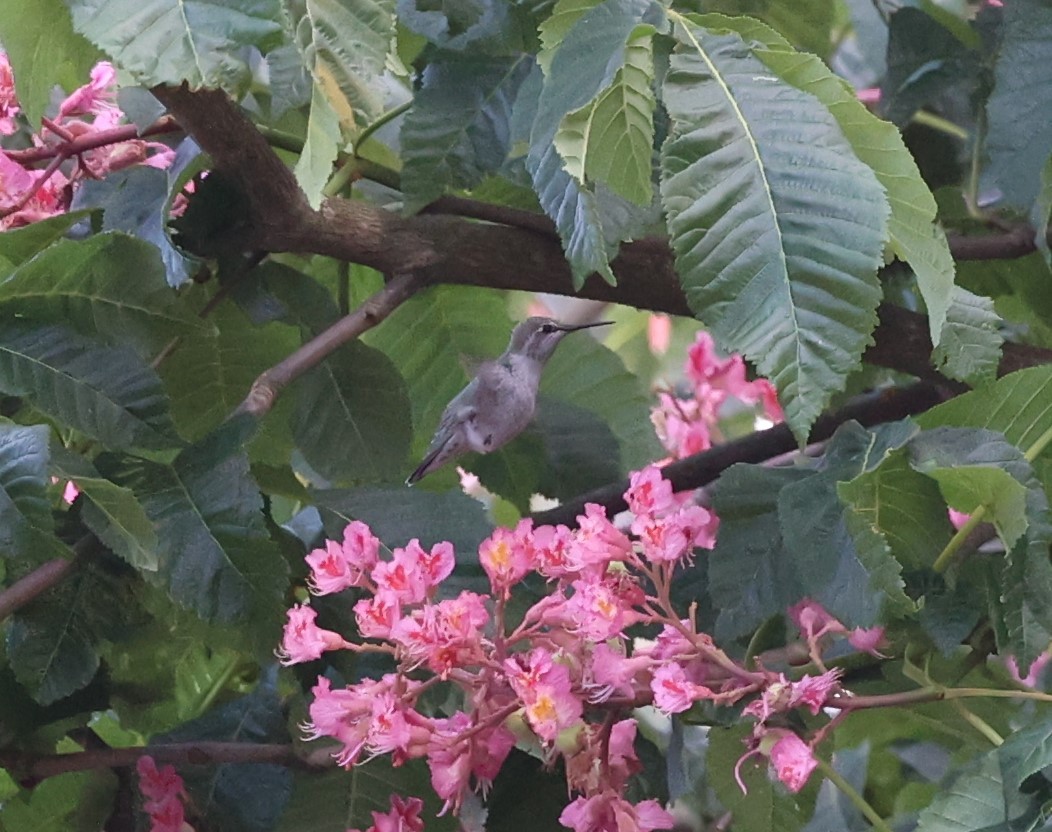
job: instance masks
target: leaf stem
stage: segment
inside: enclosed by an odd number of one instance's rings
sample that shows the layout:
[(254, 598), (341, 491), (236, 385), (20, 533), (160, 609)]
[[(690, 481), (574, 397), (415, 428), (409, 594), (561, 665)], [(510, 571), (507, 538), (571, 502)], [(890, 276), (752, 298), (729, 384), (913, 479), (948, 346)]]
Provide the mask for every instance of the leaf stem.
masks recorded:
[(955, 138), (965, 141), (969, 138), (969, 132), (963, 128), (949, 120), (929, 112), (922, 110), (918, 110), (913, 116), (911, 120), (915, 123), (923, 125)]
[(984, 720), (965, 706), (960, 700), (953, 701), (953, 706), (964, 720), (975, 729), (994, 746), (998, 747), (1003, 744), (1004, 739)]
[(817, 756), (815, 758), (823, 775), (839, 789), (848, 799), (870, 822), (873, 827), (881, 832), (893, 832), (883, 819), (858, 791), (827, 762), (823, 759)]
[(954, 555), (956, 554), (970, 534), (979, 526), (986, 514), (986, 506), (978, 506), (971, 514), (969, 518), (957, 531), (937, 557), (932, 567), (935, 572), (940, 573), (945, 571)]
[(384, 113), (364, 128), (358, 136), (354, 143), (354, 156), (358, 158), (361, 146), (367, 141), (380, 129), (384, 126), (407, 112), (412, 106), (414, 100), (411, 99), (399, 105)]

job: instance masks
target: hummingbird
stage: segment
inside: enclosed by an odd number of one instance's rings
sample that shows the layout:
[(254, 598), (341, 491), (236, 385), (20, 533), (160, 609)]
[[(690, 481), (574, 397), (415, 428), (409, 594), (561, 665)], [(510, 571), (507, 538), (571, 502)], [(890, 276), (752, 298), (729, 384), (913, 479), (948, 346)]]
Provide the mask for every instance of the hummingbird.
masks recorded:
[(412, 485), (453, 458), (470, 451), (486, 454), (500, 448), (522, 432), (534, 416), (539, 383), (544, 366), (564, 337), (571, 332), (612, 323), (608, 321), (568, 326), (546, 317), (531, 317), (514, 327), (507, 349), (498, 359), (484, 362), (473, 379), (447, 405), (427, 452), (422, 461), (406, 480), (406, 485)]

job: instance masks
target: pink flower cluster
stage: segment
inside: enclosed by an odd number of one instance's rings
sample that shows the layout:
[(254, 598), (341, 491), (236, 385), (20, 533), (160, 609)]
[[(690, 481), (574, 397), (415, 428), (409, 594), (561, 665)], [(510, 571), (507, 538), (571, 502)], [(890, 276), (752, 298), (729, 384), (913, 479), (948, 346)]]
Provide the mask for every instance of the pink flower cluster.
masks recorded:
[(150, 832), (181, 832), (184, 828), (184, 809), (182, 801), (185, 797), (183, 781), (171, 765), (166, 765), (158, 769), (155, 760), (150, 755), (144, 755), (138, 758), (136, 768), (139, 778), (139, 787), (144, 800), (143, 808), (150, 818)]
[(670, 392), (660, 392), (658, 405), (650, 416), (661, 442), (674, 459), (680, 459), (712, 447), (722, 407), (730, 397), (748, 405), (758, 406), (770, 422), (780, 422), (784, 418), (774, 387), (764, 379), (746, 381), (744, 360), (736, 353), (725, 359), (717, 357), (713, 338), (702, 330), (689, 350), (684, 372), (692, 385), (691, 398), (681, 398)]
[[(715, 542), (716, 517), (705, 509), (679, 501), (655, 465), (633, 474), (625, 498), (633, 514), (624, 531), (610, 521), (601, 505), (588, 505), (576, 528), (519, 523), (514, 529), (500, 528), (479, 545), (479, 561), (489, 579), (490, 593), (443, 591), (456, 562), (453, 547), (443, 541), (426, 550), (416, 539), (382, 557), (380, 542), (363, 522), (348, 524), (343, 537), (309, 553), (309, 588), (316, 596), (353, 589), (364, 596), (353, 606), (358, 632), (352, 637), (319, 628), (309, 603), (293, 607), (278, 654), (285, 665), (313, 660), (334, 649), (389, 654), (397, 671), (338, 688), (327, 676), (318, 677), (304, 730), (310, 739), (331, 738), (338, 743), (333, 755), (342, 766), (361, 764), (378, 755), (389, 755), (395, 765), (421, 757), (429, 763), (432, 789), (444, 802), (443, 812), (458, 812), (470, 792), (486, 793), (515, 744), (534, 745), (552, 766), (561, 757), (571, 799), (561, 816), (562, 825), (577, 831), (670, 829), (673, 817), (653, 799), (633, 804), (622, 796), (628, 780), (642, 767), (635, 751), (636, 722), (622, 717), (627, 709), (650, 705), (667, 714), (683, 713), (702, 700), (723, 705), (748, 701), (743, 713), (758, 720), (743, 761), (754, 754), (766, 757), (777, 777), (791, 790), (802, 788), (816, 764), (808, 743), (776, 723), (794, 707), (816, 714), (840, 691), (835, 671), (789, 681), (786, 675), (737, 663), (671, 606), (671, 583), (675, 569)], [(550, 591), (513, 622), (507, 608), (514, 586), (531, 577), (546, 582)], [(455, 707), (447, 716), (434, 716), (417, 708), (421, 695), (440, 683), (456, 690)], [(831, 617), (810, 601), (795, 615), (815, 644), (835, 628)], [(376, 815), (373, 829), (414, 828), (419, 810), (413, 802), (396, 804), (389, 815)], [(646, 624), (657, 634), (650, 640), (628, 635), (630, 627)]]
[[(100, 178), (109, 172), (140, 164), (166, 169), (174, 160), (174, 151), (164, 144), (137, 139), (107, 142), (76, 154), (63, 166), (64, 147), (81, 138), (103, 133), (122, 124), (125, 116), (117, 105), (116, 72), (111, 64), (101, 61), (92, 69), (90, 81), (63, 100), (54, 119), (45, 119), (41, 130), (30, 135), (34, 148), (29, 151), (0, 151), (0, 230), (23, 226), (68, 211), (73, 191), (80, 180)], [(17, 117), (20, 111), (10, 64), (5, 53), (0, 52), (0, 135), (11, 135), (18, 130)], [(22, 164), (22, 157), (28, 155), (34, 158), (52, 158), (51, 164), (43, 171)], [(55, 151), (49, 154), (33, 153), (39, 150)]]

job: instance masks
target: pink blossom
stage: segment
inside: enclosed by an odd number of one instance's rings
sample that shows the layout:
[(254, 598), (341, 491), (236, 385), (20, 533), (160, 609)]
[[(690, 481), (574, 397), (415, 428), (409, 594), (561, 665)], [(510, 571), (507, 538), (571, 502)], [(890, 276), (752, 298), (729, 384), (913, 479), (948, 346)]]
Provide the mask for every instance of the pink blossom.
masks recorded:
[(481, 543), (479, 549), (480, 562), (490, 581), (494, 593), (507, 597), (511, 587), (525, 576), (530, 568), (529, 553), (522, 537), (514, 532), (505, 528), (496, 528), (492, 535)]
[(791, 683), (790, 706), (795, 707), (802, 705), (810, 709), (812, 715), (817, 715), (833, 692), (838, 688), (840, 672), (837, 668), (817, 676), (806, 675), (796, 682)]
[(391, 630), (390, 638), (401, 646), (406, 656), (416, 664), (425, 662), (432, 671), (444, 677), (455, 667), (466, 667), (479, 663), (483, 658), (481, 639), (482, 628), (489, 620), (483, 597), (465, 590), (457, 598), (445, 600), (434, 605), (427, 605), (395, 623)]
[(810, 747), (794, 733), (787, 731), (779, 731), (780, 736), (769, 751), (770, 761), (779, 780), (793, 793), (801, 790), (817, 766), (817, 762)]
[(652, 410), (650, 419), (662, 444), (677, 460), (708, 449), (712, 446), (711, 431), (710, 425), (715, 421), (715, 414), (703, 414), (697, 399), (678, 399), (666, 393), (659, 393), (658, 398), (658, 406)]
[(878, 658), (886, 658), (878, 649), (885, 641), (885, 629), (880, 626), (869, 628), (856, 628), (850, 631), (847, 637), (850, 644), (856, 649), (870, 654)]
[(662, 314), (649, 314), (647, 324), (647, 342), (651, 353), (658, 356), (663, 355), (668, 351), (671, 340), (671, 321), (668, 315)]
[(571, 623), (571, 630), (591, 641), (600, 642), (618, 635), (627, 627), (635, 623), (640, 619), (640, 615), (626, 606), (613, 586), (609, 583), (593, 579), (573, 581), (574, 595), (564, 604), (564, 610)]
[(374, 597), (359, 600), (353, 608), (359, 633), (362, 637), (381, 639), (390, 637), (392, 629), (397, 621), (401, 619), (401, 606), (396, 595), (387, 591), (379, 591)]
[(341, 742), (342, 749), (333, 755), (340, 766), (355, 765), (364, 749), (371, 754), (399, 752), (403, 759), (410, 746), (425, 746), (430, 732), (425, 728), (412, 725), (406, 717), (411, 714), (394, 692), (396, 684), (403, 690), (403, 695), (410, 695), (416, 684), (387, 673), (380, 681), (369, 679), (343, 689), (333, 690), (327, 678), (321, 676), (312, 691), (314, 697), (309, 707), (310, 721), (303, 726), (306, 735), (310, 740), (326, 735)]
[[(25, 203), (22, 208), (0, 217), (0, 230), (22, 227), (62, 212), (66, 209), (67, 198), (63, 191), (69, 182), (60, 171), (55, 171)], [(0, 212), (9, 211), (25, 198), (25, 194), (32, 189), (43, 175), (43, 171), (28, 171), (0, 150)]]
[[(391, 809), (386, 813), (372, 811), (374, 825), (366, 832), (424, 832), (424, 822), (419, 816), (424, 807), (423, 800), (413, 797), (404, 799), (398, 795), (391, 795), (390, 801)], [(348, 830), (348, 832), (357, 832), (357, 830)]]
[(605, 641), (596, 644), (592, 651), (591, 661), (589, 665), (591, 680), (588, 686), (590, 700), (594, 702), (605, 701), (615, 694), (626, 697), (633, 697), (635, 693), (635, 679), (654, 664), (654, 660), (649, 656), (645, 655), (626, 657), (622, 651), (616, 650)]
[(281, 647), (275, 651), (281, 663), (286, 666), (319, 658), (323, 652), (342, 648), (347, 644), (340, 634), (319, 628), (314, 624), (317, 614), (316, 610), (305, 604), (301, 605), (297, 604), (288, 611)]
[(809, 642), (813, 642), (825, 634), (834, 633), (845, 633), (846, 629), (839, 621), (830, 614), (818, 603), (808, 598), (804, 598), (796, 604), (789, 608), (788, 615), (803, 635)]
[(18, 101), (14, 83), (13, 74), (6, 52), (0, 51), (0, 134), (9, 135), (13, 134), (16, 129), (14, 118), (21, 111)]
[(553, 742), (560, 731), (578, 721), (583, 713), (582, 701), (573, 694), (568, 668), (564, 665), (554, 662), (550, 652), (543, 648), (535, 648), (526, 656), (518, 655), (505, 661), (504, 665), (508, 680), (512, 688), (523, 703), (527, 721), (536, 734), (545, 742)]
[(430, 576), (423, 561), (427, 556), (416, 539), (412, 539), (404, 548), (395, 548), (392, 561), (380, 561), (372, 568), (371, 577), (379, 591), (385, 591), (395, 597), (401, 604), (414, 604), (424, 601), (431, 587)]
[(714, 692), (705, 686), (696, 684), (689, 679), (683, 667), (674, 661), (659, 666), (654, 672), (651, 684), (655, 707), (667, 715), (687, 711), (698, 700), (715, 697)]
[(1020, 684), (1032, 688), (1036, 687), (1040, 676), (1043, 670), (1052, 658), (1052, 654), (1047, 650), (1038, 656), (1030, 666), (1027, 676), (1021, 676), (1020, 670), (1015, 656), (1009, 656), (1005, 659), (1005, 663), (1013, 679)]
[(344, 558), (351, 564), (362, 571), (371, 570), (378, 561), (380, 541), (372, 532), (368, 525), (360, 521), (353, 521), (344, 528), (342, 545)]
[(549, 579), (561, 578), (574, 572), (570, 552), (574, 537), (570, 529), (564, 525), (556, 526), (540, 526), (533, 530), (532, 538), (533, 566), (539, 573)]
[[(445, 803), (440, 814), (444, 814), (450, 809), (457, 810), (470, 785), (472, 774), (484, 791), (496, 776), (515, 743), (515, 736), (500, 723), (488, 729), (475, 730), (476, 724), (468, 714), (458, 711), (447, 719), (435, 719), (427, 753), (432, 786)], [(474, 731), (469, 740), (461, 740), (461, 736), (470, 730)]]
[(182, 801), (185, 797), (183, 781), (171, 765), (166, 765), (159, 769), (151, 756), (143, 755), (137, 760), (136, 769), (139, 779), (139, 789), (144, 798), (143, 810), (150, 816), (150, 832), (180, 832), (184, 823), (184, 809)]
[(647, 800), (637, 804), (631, 804), (612, 789), (590, 797), (579, 797), (564, 809), (559, 818), (560, 824), (578, 832), (648, 832), (655, 829), (672, 829), (675, 819), (654, 800)]
[(787, 680), (784, 674), (779, 674), (778, 679), (767, 684), (759, 698), (750, 703), (742, 711), (743, 715), (753, 716), (762, 722), (766, 721), (772, 714), (784, 712), (794, 705), (792, 683)]
[(114, 111), (118, 120), (123, 115), (118, 108), (116, 102), (116, 72), (111, 63), (99, 62), (91, 71), (91, 79), (88, 84), (80, 87), (67, 97), (60, 105), (58, 114), (59, 120), (69, 116), (91, 114), (104, 116), (108, 122), (114, 121)]
[(605, 507), (589, 502), (585, 508), (585, 515), (578, 515), (578, 530), (571, 545), (571, 559), (577, 572), (590, 567), (602, 567), (601, 573), (611, 561), (624, 560), (632, 554), (632, 544), (628, 537), (621, 532), (607, 519)]
[(327, 540), (324, 548), (314, 549), (304, 558), (311, 569), (311, 574), (308, 580), (308, 586), (314, 595), (323, 595), (338, 592), (353, 586), (365, 586), (365, 574), (347, 559), (343, 545), (331, 540)]
[(655, 519), (634, 528), (641, 540), (644, 555), (650, 562), (675, 562), (690, 556), (694, 548), (698, 546), (711, 549), (715, 546), (718, 519), (715, 514), (699, 506), (688, 506), (662, 519)]
[(958, 511), (952, 508), (948, 508), (948, 514), (951, 525), (958, 530), (962, 528), (971, 518), (971, 514)]
[(658, 466), (651, 464), (641, 470), (633, 472), (630, 476), (630, 485), (624, 496), (629, 509), (636, 517), (637, 521), (645, 521), (652, 518), (663, 516), (677, 507), (671, 483), (663, 477)]
[(63, 501), (68, 504), (72, 504), (80, 494), (80, 490), (74, 481), (70, 480), (64, 485), (62, 497)]

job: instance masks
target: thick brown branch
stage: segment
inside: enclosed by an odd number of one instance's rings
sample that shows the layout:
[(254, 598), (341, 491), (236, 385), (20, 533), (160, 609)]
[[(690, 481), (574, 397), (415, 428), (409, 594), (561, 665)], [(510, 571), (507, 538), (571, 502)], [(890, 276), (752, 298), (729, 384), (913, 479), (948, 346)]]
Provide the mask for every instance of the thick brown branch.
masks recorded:
[[(155, 92), (223, 171), (238, 180), (250, 204), (250, 223), (237, 229), (239, 248), (321, 254), (369, 266), (387, 274), (415, 273), (422, 281), (573, 295), (679, 315), (693, 315), (674, 270), (673, 260), (666, 239), (644, 239), (623, 245), (612, 266), (619, 285), (611, 287), (596, 275), (587, 280), (579, 293), (574, 290), (568, 266), (546, 220), (526, 228), (432, 214), (405, 217), (358, 200), (329, 199), (317, 212), (310, 210), (288, 167), (275, 155), (252, 123), (221, 93), (168, 88)], [(874, 334), (875, 345), (864, 357), (869, 362), (927, 378), (938, 378), (929, 361), (931, 347), (924, 317), (884, 304), (880, 310), (881, 322)], [(955, 255), (962, 258), (999, 249), (1007, 258), (1033, 251), (1033, 242), (1024, 231), (981, 237), (981, 246), (958, 236), (950, 240)], [(1052, 351), (1006, 344), (1002, 371), (1052, 361)]]
[(306, 343), (281, 362), (262, 373), (257, 379), (237, 411), (260, 416), (270, 410), (276, 398), (287, 385), (317, 365), (339, 347), (380, 323), (424, 284), (411, 274), (402, 274), (394, 277), (379, 291), (364, 302), (355, 310)]
[[(760, 463), (797, 448), (796, 441), (787, 425), (781, 424), (767, 430), (753, 433), (667, 465), (661, 472), (677, 492), (700, 487), (716, 480), (724, 470), (737, 463)], [(906, 388), (885, 390), (859, 396), (841, 409), (818, 419), (812, 432), (812, 441), (821, 441), (832, 435), (836, 428), (852, 419), (866, 426), (897, 420), (926, 410), (944, 399), (935, 385), (921, 382)], [(560, 524), (574, 526), (578, 515), (583, 514), (585, 503), (595, 503), (605, 506), (610, 516), (627, 508), (623, 495), (629, 485), (627, 480), (606, 486), (581, 496), (572, 501), (533, 516), (536, 524)]]

